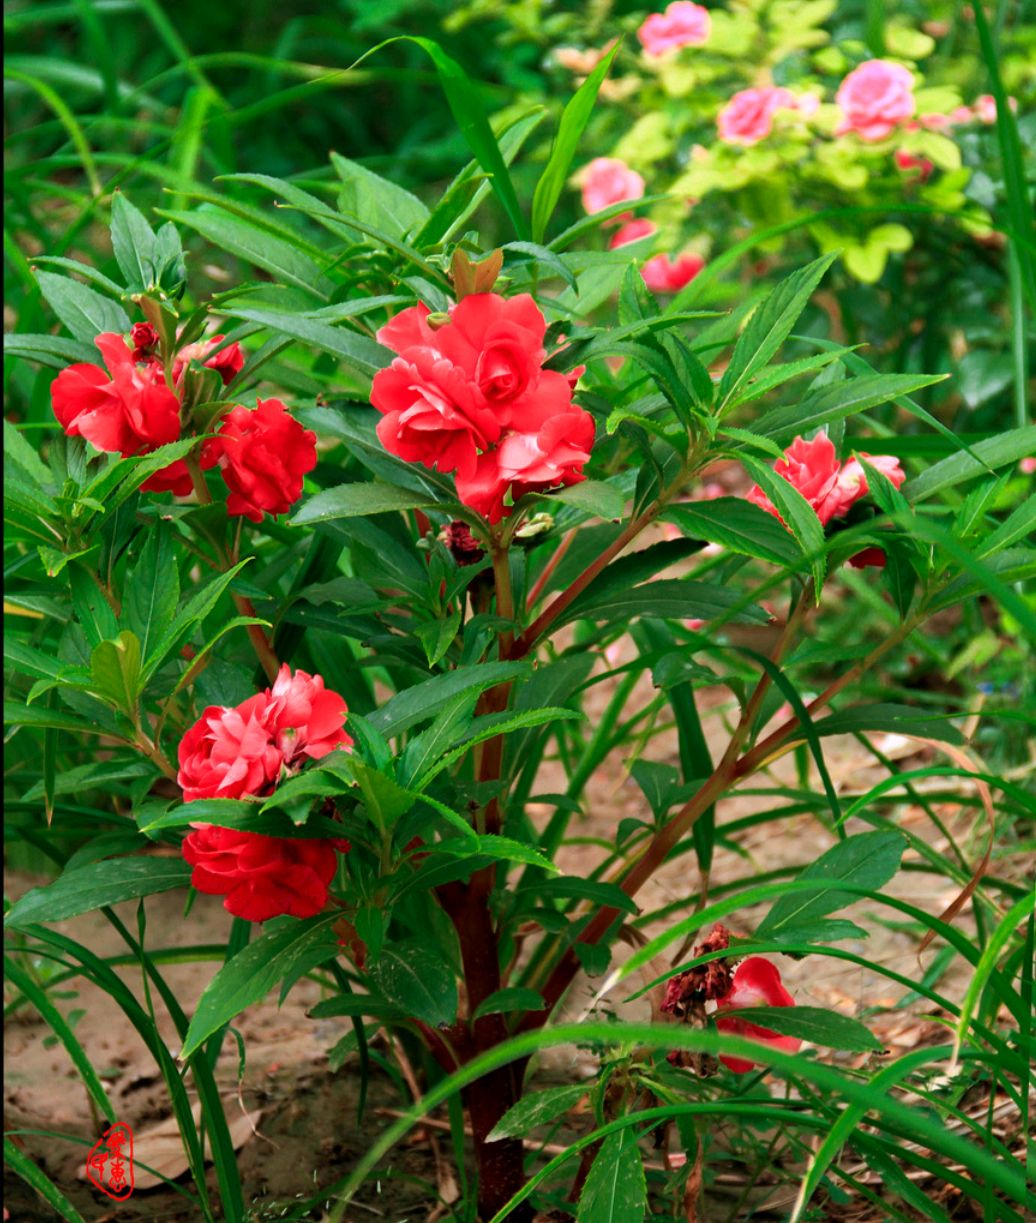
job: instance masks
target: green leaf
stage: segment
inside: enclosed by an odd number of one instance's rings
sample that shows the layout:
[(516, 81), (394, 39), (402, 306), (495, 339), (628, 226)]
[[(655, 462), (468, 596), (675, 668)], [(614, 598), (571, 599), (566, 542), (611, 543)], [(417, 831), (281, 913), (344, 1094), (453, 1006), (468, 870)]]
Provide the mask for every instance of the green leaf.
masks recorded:
[(604, 1139), (591, 1167), (580, 1195), (575, 1223), (644, 1223), (647, 1210), (647, 1191), (644, 1171), (635, 1135), (631, 1129), (611, 1133)]
[(427, 495), (386, 484), (374, 482), (357, 482), (336, 486), (318, 493), (304, 501), (289, 522), (294, 526), (381, 513), (431, 507), (436, 503)]
[(274, 986), (291, 975), (300, 962), (307, 961), (309, 968), (334, 957), (339, 949), (330, 927), (337, 918), (337, 912), (303, 920), (287, 919), (274, 930), (265, 933), (228, 960), (203, 991), (186, 1035), (180, 1058), (185, 1059), (194, 1054), (211, 1035), (249, 1006), (263, 999)]
[(827, 386), (806, 395), (799, 403), (776, 408), (766, 413), (753, 425), (754, 431), (785, 445), (797, 435), (806, 435), (826, 424), (845, 418), (944, 380), (945, 375), (877, 374), (854, 378)]
[(933, 465), (903, 486), (900, 491), (911, 504), (915, 503), (947, 488), (979, 475), (1036, 454), (1036, 424), (1029, 424), (982, 440), (972, 445), (970, 454), (963, 453), (951, 456)]
[[(36, 276), (42, 293), (60, 320), (78, 341), (92, 342), (98, 334), (107, 333), (125, 334), (130, 328), (130, 319), (119, 304), (78, 282), (53, 273), (37, 271)], [(95, 355), (93, 359), (99, 364), (100, 358)]]
[(615, 884), (568, 875), (558, 875), (553, 878), (545, 880), (537, 880), (533, 885), (531, 891), (537, 900), (556, 896), (589, 900), (600, 907), (611, 908), (634, 915), (639, 912), (636, 902), (619, 887)]
[(593, 112), (599, 90), (621, 45), (621, 40), (597, 64), (564, 108), (547, 163), (535, 187), (532, 204), (532, 237), (535, 242), (541, 242), (563, 189), (582, 134)]
[(413, 631), (424, 649), (429, 668), (433, 667), (440, 661), (456, 638), (461, 622), (462, 615), (460, 607), (456, 607), (445, 616), (416, 625)]
[(429, 210), (418, 198), (405, 189), (378, 175), (356, 162), (331, 152), (331, 160), (336, 172), (344, 185), (339, 197), (339, 205), (347, 220), (351, 216), (385, 230), (397, 238), (402, 238), (422, 225), (429, 218)]
[(793, 568), (803, 558), (790, 533), (773, 515), (742, 498), (725, 497), (709, 501), (682, 503), (668, 507), (660, 517), (679, 526), (686, 536), (720, 544), (736, 552)]
[(391, 357), (390, 351), (363, 335), (345, 328), (337, 327), (307, 316), (262, 309), (235, 309), (227, 311), (235, 317), (254, 322), (333, 355), (364, 376), (370, 378), (380, 369), (389, 364)]
[(434, 41), (423, 37), (402, 36), (384, 41), (366, 54), (369, 55), (392, 42), (403, 40), (412, 42), (421, 47), (432, 60), (451, 111), (470, 148), (485, 171), (518, 237), (526, 240), (530, 235), (508, 169), (488, 120), (485, 105), (478, 91), (459, 64), (454, 60)]
[(69, 567), (73, 610), (91, 648), (97, 646), (101, 641), (115, 639), (119, 629), (115, 614), (95, 579), (84, 566), (77, 563)]
[(478, 693), (507, 680), (513, 680), (529, 671), (528, 664), (521, 662), (502, 662), (459, 667), (447, 673), (419, 683), (392, 697), (370, 715), (368, 721), (382, 735), (387, 738), (397, 735), (426, 719), (430, 719), (461, 693)]
[(822, 1008), (796, 1006), (785, 1007), (752, 1007), (725, 1013), (772, 1031), (827, 1047), (857, 1052), (881, 1051), (882, 1044), (865, 1025), (854, 1019)]
[(452, 1023), (456, 1016), (458, 1003), (457, 986), (452, 968), (438, 954), (422, 944), (410, 943), (387, 948), (370, 968), (371, 978), (381, 994), (404, 1010), (406, 1014), (434, 1027)]
[(771, 940), (777, 943), (792, 945), (800, 945), (814, 943), (829, 943), (843, 941), (847, 939), (864, 939), (870, 936), (867, 930), (846, 919), (826, 919), (822, 918), (811, 922), (784, 927), (781, 931), (770, 935)]
[(741, 460), (779, 512), (782, 520), (786, 523), (809, 563), (814, 583), (815, 597), (818, 603), (826, 569), (825, 542), (824, 529), (813, 507), (791, 483), (775, 472), (773, 468), (748, 455), (742, 455)]
[(207, 617), (232, 581), (248, 562), (250, 558), (246, 558), (225, 573), (216, 576), (187, 599), (155, 646), (151, 656), (147, 659), (143, 668), (143, 678), (145, 683), (167, 655), (180, 646), (195, 626)]
[(156, 269), (154, 265), (155, 235), (149, 223), (141, 212), (119, 190), (113, 194), (111, 212), (111, 238), (114, 255), (126, 282), (127, 290), (132, 293), (142, 292), (154, 286)]
[(324, 268), (297, 246), (269, 231), (238, 217), (230, 215), (208, 204), (192, 211), (159, 211), (159, 215), (195, 230), (221, 250), (237, 256), (253, 266), (263, 269), (281, 283), (299, 288), (312, 297), (326, 301)]
[(125, 713), (132, 718), (137, 705), (141, 680), (141, 652), (139, 639), (131, 631), (123, 630), (116, 639), (101, 642), (92, 650), (90, 664), (93, 690), (116, 709)]
[(767, 365), (788, 336), (822, 278), (837, 256), (834, 252), (821, 257), (782, 281), (755, 310), (736, 344), (728, 366), (721, 379), (718, 392), (718, 401), (721, 411), (755, 373)]
[(524, 1137), (539, 1125), (546, 1124), (565, 1114), (587, 1094), (587, 1085), (576, 1084), (530, 1092), (508, 1109), (489, 1134), (487, 1140), (492, 1142), (511, 1137)]
[(475, 1020), (485, 1015), (509, 1013), (520, 1011), (539, 1011), (545, 1009), (544, 999), (537, 991), (523, 987), (507, 987), (496, 991), (488, 996), (477, 1008), (474, 1015)]
[(4, 1163), (40, 1196), (67, 1223), (85, 1223), (83, 1217), (73, 1204), (33, 1160), (20, 1149), (11, 1138), (5, 1135), (3, 1140), (4, 1152)]
[(124, 857), (99, 861), (66, 872), (49, 885), (31, 890), (12, 907), (5, 921), (10, 928), (23, 929), (36, 922), (57, 922), (100, 907), (185, 886), (189, 883), (192, 868), (178, 858)]
[(856, 895), (840, 890), (839, 883), (849, 883), (858, 887), (879, 890), (897, 872), (906, 842), (899, 832), (881, 830), (856, 835), (840, 842), (803, 870), (797, 878), (801, 881), (817, 882), (817, 891), (796, 892), (781, 898), (773, 905), (756, 930), (756, 937), (760, 939), (776, 937), (785, 929), (806, 924), (856, 900)]
[(127, 577), (123, 602), (123, 616), (127, 625), (139, 638), (141, 655), (147, 661), (152, 648), (168, 629), (174, 618), (180, 594), (179, 574), (170, 534), (163, 524), (155, 522), (150, 529), (136, 564)]
[(945, 742), (963, 745), (966, 741), (962, 733), (946, 719), (926, 717), (914, 707), (892, 703), (880, 703), (838, 711), (813, 723), (818, 735), (842, 734), (877, 730), (910, 735), (916, 735)]
[[(643, 616), (680, 620), (689, 618), (712, 619), (727, 617), (733, 608), (743, 602), (742, 596), (735, 590), (696, 581), (672, 579), (655, 581), (627, 590), (612, 591), (598, 597), (577, 601), (556, 621), (558, 625), (577, 619), (605, 620), (612, 622)], [(769, 616), (761, 609), (749, 604), (731, 617), (740, 622), (769, 623)]]
[(60, 370), (73, 363), (97, 363), (99, 356), (96, 348), (91, 344), (61, 336), (21, 334), (10, 333), (3, 336), (3, 351), (5, 356), (18, 357)]
[(53, 483), (53, 477), (50, 471), (42, 461), (36, 450), (26, 439), (21, 431), (5, 417), (3, 423), (4, 456), (10, 463), (17, 464), (31, 481), (40, 486)]
[(606, 520), (619, 521), (624, 517), (626, 497), (618, 488), (602, 481), (588, 480), (546, 493), (537, 494), (551, 501), (557, 501), (589, 514)]
[(19, 704), (14, 702), (4, 702), (3, 717), (5, 725), (12, 725), (16, 727), (51, 728), (73, 732), (103, 735), (110, 733), (110, 728), (59, 710)]

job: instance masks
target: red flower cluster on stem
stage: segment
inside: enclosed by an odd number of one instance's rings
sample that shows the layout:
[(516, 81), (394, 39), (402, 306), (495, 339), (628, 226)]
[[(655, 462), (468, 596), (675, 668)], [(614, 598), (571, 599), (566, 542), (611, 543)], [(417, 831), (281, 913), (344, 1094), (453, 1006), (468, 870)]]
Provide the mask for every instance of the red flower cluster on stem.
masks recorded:
[[(307, 759), (320, 759), (338, 748), (346, 748), (353, 743), (343, 726), (348, 707), (341, 696), (325, 687), (322, 677), (291, 669), (284, 663), (272, 687), (233, 707), (209, 706), (180, 742), (178, 780), (186, 802), (215, 798), (263, 797), (273, 792), (281, 778), (300, 769)], [(252, 922), (283, 914), (306, 918), (320, 912), (326, 904), (328, 887), (337, 869), (337, 853), (349, 849), (345, 840), (282, 838), (199, 823), (184, 841), (182, 849), (185, 860), (193, 867), (192, 884), (199, 891), (225, 897), (225, 909)]]
[[(81, 436), (101, 451), (129, 456), (145, 454), (180, 439), (183, 431), (182, 401), (186, 373), (194, 360), (217, 372), (226, 386), (244, 366), (244, 355), (236, 342), (216, 350), (225, 338), (221, 334), (182, 347), (166, 368), (156, 354), (160, 338), (151, 323), (137, 323), (131, 329), (129, 341), (117, 333), (104, 333), (95, 338), (105, 366), (82, 363), (72, 365), (60, 372), (51, 387), (53, 412), (68, 436)], [(316, 465), (316, 436), (296, 422), (280, 400), (257, 401), (256, 410), (234, 405), (218, 424), (216, 436), (203, 444), (198, 459), (203, 470), (218, 465), (229, 491), (228, 513), (260, 521), (264, 513), (284, 514), (302, 494), (302, 477)], [(180, 458), (157, 472), (142, 485), (143, 490), (189, 496), (194, 485), (188, 462)]]
[(592, 416), (572, 403), (572, 387), (567, 376), (544, 368), (546, 319), (527, 293), (508, 299), (492, 292), (467, 295), (444, 316), (433, 316), (423, 304), (403, 310), (378, 332), (377, 339), (399, 355), (374, 377), (370, 402), (383, 415), (376, 432), (388, 452), (455, 477), (459, 499), (495, 523), (509, 515), (508, 496), (513, 502), (526, 493), (582, 481), (595, 433)]

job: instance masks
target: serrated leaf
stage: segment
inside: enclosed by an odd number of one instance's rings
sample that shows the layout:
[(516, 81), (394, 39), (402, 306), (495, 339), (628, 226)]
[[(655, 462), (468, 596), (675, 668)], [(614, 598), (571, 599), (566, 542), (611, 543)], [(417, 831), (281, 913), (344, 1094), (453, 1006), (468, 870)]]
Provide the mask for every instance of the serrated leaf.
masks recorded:
[(587, 1086), (580, 1084), (545, 1089), (529, 1093), (508, 1109), (488, 1135), (487, 1141), (492, 1142), (511, 1137), (524, 1137), (539, 1125), (546, 1124), (565, 1114), (586, 1095)]
[(827, 1047), (857, 1052), (879, 1051), (884, 1047), (868, 1028), (857, 1020), (822, 1008), (796, 1006), (783, 1007), (751, 1007), (723, 1013), (775, 1032)]
[(451, 1023), (456, 1017), (458, 1002), (457, 986), (452, 968), (438, 954), (422, 944), (412, 943), (385, 948), (377, 961), (370, 966), (370, 975), (379, 992), (389, 1001), (399, 1006), (406, 1014), (434, 1027)]
[[(119, 304), (76, 281), (53, 273), (37, 271), (36, 277), (43, 295), (58, 317), (77, 340), (91, 342), (101, 333), (125, 334), (130, 328), (130, 319)], [(94, 363), (100, 363), (99, 355), (94, 357)]]
[(817, 883), (816, 891), (797, 891), (781, 898), (774, 904), (756, 929), (756, 936), (760, 940), (777, 936), (785, 929), (809, 923), (857, 900), (858, 895), (838, 889), (840, 883), (850, 883), (855, 886), (877, 891), (897, 872), (906, 842), (899, 832), (880, 830), (856, 835), (838, 843), (800, 873), (797, 880)]
[(64, 873), (48, 886), (33, 889), (13, 905), (4, 921), (10, 928), (23, 929), (34, 923), (61, 921), (97, 908), (185, 886), (189, 883), (192, 868), (179, 858), (123, 857), (95, 862)]
[(630, 1129), (623, 1129), (608, 1135), (603, 1141), (588, 1174), (579, 1199), (576, 1223), (644, 1223), (647, 1207), (647, 1191), (644, 1171), (635, 1133)]
[(357, 482), (337, 486), (318, 493), (304, 501), (290, 520), (291, 525), (297, 526), (319, 522), (421, 508), (428, 508), (436, 503), (428, 496), (405, 489), (375, 482)]
[[(338, 914), (330, 913), (303, 920), (284, 919), (284, 923), (250, 943), (225, 963), (202, 993), (185, 1038), (179, 1058), (186, 1059), (196, 1052), (211, 1035), (249, 1006), (260, 1000), (283, 979), (290, 976), (298, 963), (304, 960), (312, 967), (335, 956), (340, 949), (330, 928)], [(324, 951), (315, 959), (321, 944)]]

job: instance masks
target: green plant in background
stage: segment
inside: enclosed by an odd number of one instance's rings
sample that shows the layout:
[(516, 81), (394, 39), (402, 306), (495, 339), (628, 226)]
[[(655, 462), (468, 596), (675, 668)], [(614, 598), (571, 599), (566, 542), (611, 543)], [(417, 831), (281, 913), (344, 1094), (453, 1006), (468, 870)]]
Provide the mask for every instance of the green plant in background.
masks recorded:
[[(430, 203), (344, 155), (302, 181), (247, 169), (143, 212), (121, 195), (110, 200), (112, 257), (34, 256), (48, 324), (8, 337), (21, 420), (6, 423), (10, 834), (61, 866), (60, 876), (10, 909), (12, 1006), (35, 1006), (64, 1044), (102, 1116), (114, 1113), (85, 1050), (48, 995), (73, 974), (100, 985), (140, 1031), (168, 1087), (202, 1217), (248, 1217), (214, 1073), (229, 1026), (244, 1007), (307, 976), (325, 990), (315, 1014), (351, 1019), (332, 1063), (367, 1078), (373, 1034), (388, 1026), (426, 1068), (428, 1093), (379, 1139), (347, 1179), (283, 1214), (301, 1220), (331, 1197), (334, 1219), (426, 1110), (463, 1098), (476, 1155), (453, 1218), (522, 1219), (533, 1203), (587, 1220), (691, 1209), (722, 1132), (749, 1170), (798, 1182), (797, 1219), (818, 1193), (872, 1195), (853, 1159), (881, 1178), (881, 1209), (945, 1219), (908, 1172), (949, 1184), (989, 1219), (1019, 1220), (1030, 1207), (1023, 1152), (968, 1101), (1008, 1099), (1025, 1134), (1031, 1076), (1032, 890), (1006, 857), (991, 868), (977, 844), (1013, 849), (1034, 808), (1020, 777), (1032, 700), (1033, 576), (1032, 425), (961, 440), (915, 400), (938, 375), (876, 372), (868, 355), (806, 327), (831, 254), (721, 312), (722, 274), (756, 249), (755, 237), (721, 252), (675, 296), (653, 297), (627, 249), (600, 250), (594, 231), (631, 209), (627, 201), (565, 226), (563, 189), (583, 151), (604, 64), (567, 104), (530, 192), (520, 164), (543, 119), (539, 108), (489, 124), (477, 88), (438, 44), (420, 41), (474, 157)], [(867, 1021), (788, 1001), (758, 966), (788, 955), (867, 963), (842, 945), (869, 932), (839, 913), (864, 897), (868, 923), (905, 922), (941, 948), (921, 982), (870, 966), (948, 1018), (946, 1042), (885, 1060)], [(220, 969), (190, 1006), (170, 991), (145, 921), (147, 896), (194, 882), (237, 915)], [(623, 820), (586, 876), (561, 873), (555, 858), (578, 832), (589, 780), (613, 751), (627, 757), (651, 815)], [(808, 812), (835, 847), (769, 876), (754, 869), (711, 887), (712, 856), (745, 829)], [(146, 1006), (95, 953), (51, 924), (102, 907), (150, 985)], [(831, 734), (857, 734), (887, 775), (865, 793), (841, 795), (831, 780), (823, 745)], [(539, 1089), (534, 1054), (569, 1041), (593, 1051), (598, 1073), (586, 1083)], [(587, 1096), (593, 1127), (550, 1161), (524, 1156), (521, 1138), (560, 1119)], [(901, 870), (933, 872), (959, 897), (940, 917), (885, 890)], [(902, 772), (865, 736), (878, 730), (935, 740), (947, 761)], [(636, 899), (660, 865), (685, 858), (695, 893), (657, 911)], [(713, 760), (701, 732), (700, 689), (729, 692), (727, 749)], [(717, 820), (716, 802), (748, 781), (766, 802), (746, 823)], [(12, 1143), (10, 1165), (70, 1219), (76, 1208)], [(750, 496), (696, 497), (716, 462), (734, 463)], [(983, 835), (964, 844), (939, 814), (943, 798), (973, 811)], [(582, 974), (596, 995), (582, 1023), (562, 1023), (561, 1003)], [(645, 970), (657, 1023), (627, 1022), (636, 971)], [(991, 678), (983, 707), (969, 690), (925, 681), (978, 670)], [(746, 970), (766, 1004), (739, 1028), (738, 975)], [(717, 925), (760, 903), (768, 907), (750, 934), (732, 939)], [(644, 1172), (647, 1136), (688, 1157)], [(936, 848), (901, 815), (918, 804), (946, 842)], [(176, 1061), (156, 1034), (160, 1001), (183, 1043)], [(769, 766), (789, 751), (799, 758), (798, 784), (778, 781)], [(961, 999), (941, 985), (952, 964), (965, 964), (971, 985)], [(780, 621), (761, 650), (738, 630), (769, 623), (774, 601)], [(540, 793), (546, 760), (563, 769), (564, 792)], [(757, 1142), (761, 1126), (787, 1144), (779, 1160)], [(661, 759), (660, 735), (676, 727), (679, 759)], [(110, 906), (139, 901), (135, 934)], [(205, 1142), (215, 1153), (217, 1192), (204, 1179)], [(929, 631), (936, 617), (964, 626), (945, 640)], [(462, 1126), (453, 1125), (455, 1160), (468, 1172)], [(1026, 249), (1016, 242), (1020, 300), (1025, 305)], [(824, 1048), (859, 1054), (854, 1067), (828, 1060)], [(281, 889), (254, 880), (249, 852)], [(201, 1128), (193, 1120), (188, 1083), (202, 1100)]]

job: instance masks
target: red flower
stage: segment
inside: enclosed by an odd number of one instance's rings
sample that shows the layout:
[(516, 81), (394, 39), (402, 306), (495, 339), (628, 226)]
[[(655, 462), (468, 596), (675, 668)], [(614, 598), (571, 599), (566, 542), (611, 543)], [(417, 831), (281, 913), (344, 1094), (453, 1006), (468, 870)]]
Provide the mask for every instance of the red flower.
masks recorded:
[[(868, 493), (866, 474), (860, 462), (855, 458), (842, 465), (838, 462), (833, 444), (825, 433), (820, 433), (810, 441), (799, 436), (774, 466), (774, 471), (798, 490), (810, 504), (823, 525), (845, 515), (854, 504)], [(894, 456), (871, 456), (861, 452), (860, 457), (884, 475), (898, 488), (905, 481), (905, 474)], [(780, 514), (767, 496), (757, 485), (748, 492), (748, 500), (780, 518)]]
[(278, 779), (284, 758), (283, 753), (274, 741), (269, 724), (269, 693), (264, 691), (235, 707), (209, 706), (179, 744), (177, 783), (181, 786), (185, 802), (208, 798), (236, 798), (262, 795), (270, 792)]
[(589, 458), (595, 431), (593, 419), (587, 411), (571, 406), (567, 412), (550, 417), (537, 432), (508, 434), (497, 448), (480, 457), (475, 474), (469, 479), (457, 478), (457, 490), (461, 501), (486, 516), (490, 522), (497, 522), (509, 512), (503, 499), (509, 490), (514, 502), (527, 492), (576, 483), (584, 479), (582, 468)]
[(404, 310), (378, 332), (378, 340), (399, 354), (389, 367), (376, 373), (370, 401), (383, 415), (376, 432), (386, 449), (400, 458), (455, 474), (459, 498), (497, 522), (508, 512), (503, 500), (510, 488), (515, 500), (526, 491), (579, 481), (595, 434), (591, 416), (571, 403), (574, 386), (583, 367), (567, 375), (544, 369), (546, 320), (529, 294), (508, 299), (493, 293), (467, 295), (444, 316), (433, 319), (424, 305)]
[(455, 366), (434, 347), (412, 347), (374, 376), (370, 402), (384, 415), (377, 427), (377, 435), (387, 451), (408, 462), (417, 462), (442, 472), (461, 471), (469, 474), (474, 468), (478, 452), (497, 440), (500, 432), (499, 420), (467, 372)]
[(336, 843), (326, 840), (283, 838), (213, 826), (194, 829), (185, 839), (182, 847), (184, 859), (193, 867), (191, 883), (199, 892), (225, 896), (224, 909), (245, 920), (259, 922), (284, 914), (304, 919), (320, 913), (327, 903), (328, 887), (337, 870)]
[(648, 288), (657, 293), (674, 293), (692, 281), (704, 267), (705, 261), (699, 254), (687, 252), (672, 260), (665, 253), (657, 255), (646, 261), (640, 272)]
[(339, 694), (325, 688), (323, 677), (299, 670), (293, 674), (287, 664), (283, 664), (269, 693), (267, 720), (288, 765), (299, 755), (318, 760), (337, 748), (350, 746), (353, 741), (342, 727), (348, 710), (345, 701)]
[(71, 365), (59, 373), (51, 388), (53, 412), (67, 435), (83, 437), (99, 450), (126, 455), (137, 455), (177, 440), (180, 435), (180, 404), (176, 396), (163, 381), (157, 381), (147, 366), (139, 366), (123, 337), (115, 333), (103, 333), (94, 340), (109, 372), (97, 365), (83, 363)]
[[(753, 956), (743, 961), (735, 971), (730, 991), (718, 1001), (716, 1027), (719, 1032), (741, 1036), (771, 1047), (793, 1053), (801, 1047), (802, 1041), (795, 1037), (783, 1036), (731, 1013), (746, 1010), (751, 1014), (751, 1008), (759, 1006), (776, 1007), (794, 1006), (794, 1000), (782, 984), (779, 972), (775, 965), (761, 957)], [(720, 1060), (734, 1073), (747, 1073), (756, 1063), (742, 1058), (721, 1056)]]
[(216, 437), (205, 444), (202, 465), (218, 464), (230, 492), (227, 502), (228, 514), (243, 515), (255, 522), (261, 522), (264, 512), (273, 515), (286, 513), (302, 494), (303, 476), (316, 466), (316, 437), (291, 417), (283, 403), (275, 398), (258, 402), (254, 411), (238, 404), (223, 418)]
[(173, 367), (173, 381), (179, 383), (191, 360), (201, 361), (206, 367), (217, 371), (226, 386), (244, 366), (244, 355), (238, 343), (230, 344), (208, 359), (206, 355), (226, 338), (221, 334), (185, 346), (176, 354)]

